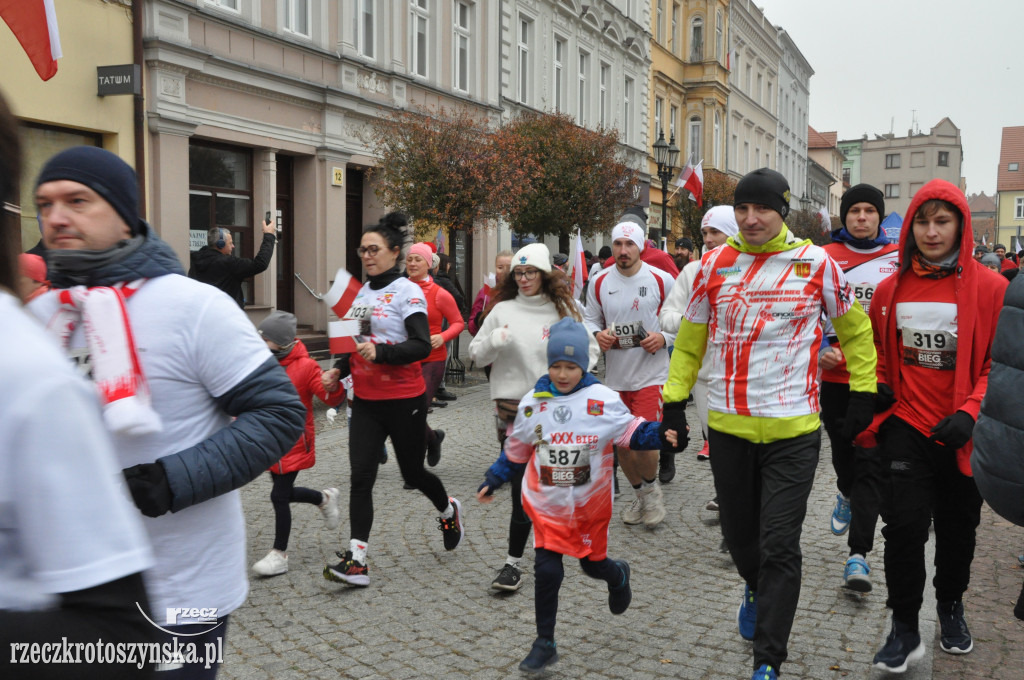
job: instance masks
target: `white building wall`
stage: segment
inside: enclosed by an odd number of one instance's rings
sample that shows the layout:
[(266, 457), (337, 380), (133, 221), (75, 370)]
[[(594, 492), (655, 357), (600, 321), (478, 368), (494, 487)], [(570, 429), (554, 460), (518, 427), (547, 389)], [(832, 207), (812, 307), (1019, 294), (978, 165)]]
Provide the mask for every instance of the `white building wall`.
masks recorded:
[(778, 112), (778, 170), (786, 176), (792, 189), (791, 208), (798, 209), (807, 185), (807, 117), (809, 109), (809, 79), (815, 73), (788, 33), (780, 27), (778, 33), (782, 51), (779, 73), (779, 88), (777, 100)]

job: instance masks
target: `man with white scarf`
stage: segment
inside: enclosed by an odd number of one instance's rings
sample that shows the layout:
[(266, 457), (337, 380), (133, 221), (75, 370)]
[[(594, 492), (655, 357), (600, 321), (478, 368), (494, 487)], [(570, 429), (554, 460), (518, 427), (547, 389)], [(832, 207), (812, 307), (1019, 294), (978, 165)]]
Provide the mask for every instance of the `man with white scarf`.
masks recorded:
[[(118, 460), (153, 547), (157, 565), (144, 573), (154, 622), (168, 637), (189, 634), (191, 642), (223, 641), (227, 616), (247, 597), (245, 528), (238, 488), (260, 475), (282, 456), (303, 433), (304, 409), (289, 379), (239, 307), (223, 292), (187, 278), (173, 251), (138, 214), (136, 173), (114, 153), (85, 145), (66, 150), (49, 159), (38, 177), (35, 197), (53, 290), (35, 300), (29, 307), (96, 383), (104, 408), (103, 420), (113, 439)], [(160, 677), (213, 678), (218, 664), (207, 670), (200, 664), (184, 664)]]

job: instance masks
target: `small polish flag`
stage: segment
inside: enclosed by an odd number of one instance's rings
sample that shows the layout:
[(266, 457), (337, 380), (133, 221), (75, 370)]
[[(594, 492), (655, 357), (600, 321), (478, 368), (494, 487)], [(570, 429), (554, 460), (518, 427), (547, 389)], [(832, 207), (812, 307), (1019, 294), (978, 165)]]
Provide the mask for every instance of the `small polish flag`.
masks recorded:
[(688, 160), (676, 183), (678, 187), (688, 190), (691, 194), (691, 200), (695, 201), (698, 206), (702, 206), (703, 181), (702, 160), (695, 166), (692, 166)]
[(356, 337), (359, 335), (360, 325), (358, 320), (342, 320), (338, 321), (331, 321), (328, 326), (329, 346), (331, 354), (341, 354), (354, 353), (356, 350), (356, 343), (360, 340)]
[(362, 286), (359, 280), (342, 268), (337, 271), (334, 283), (323, 299), (337, 316), (342, 319), (348, 311)]
[(826, 208), (822, 207), (819, 211), (817, 216), (818, 216), (821, 229), (823, 234), (827, 235), (827, 234), (831, 233), (832, 227), (832, 223), (831, 218)]
[(0, 0), (0, 15), (9, 27), (27, 54), (39, 77), (46, 82), (57, 73), (57, 60), (62, 54), (54, 4), (54, 0)]

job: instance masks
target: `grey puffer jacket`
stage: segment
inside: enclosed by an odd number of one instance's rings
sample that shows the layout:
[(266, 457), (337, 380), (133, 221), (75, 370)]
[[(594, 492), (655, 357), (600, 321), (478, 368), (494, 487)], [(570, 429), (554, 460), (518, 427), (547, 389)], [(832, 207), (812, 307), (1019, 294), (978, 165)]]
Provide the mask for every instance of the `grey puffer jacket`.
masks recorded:
[(1024, 277), (1016, 277), (1006, 291), (991, 351), (991, 367), (987, 389), (973, 434), (974, 449), (971, 461), (973, 475), (981, 494), (994, 511), (1015, 524), (1024, 527), (1024, 412), (1021, 388), (1024, 383), (1024, 346), (1020, 343), (1024, 335)]

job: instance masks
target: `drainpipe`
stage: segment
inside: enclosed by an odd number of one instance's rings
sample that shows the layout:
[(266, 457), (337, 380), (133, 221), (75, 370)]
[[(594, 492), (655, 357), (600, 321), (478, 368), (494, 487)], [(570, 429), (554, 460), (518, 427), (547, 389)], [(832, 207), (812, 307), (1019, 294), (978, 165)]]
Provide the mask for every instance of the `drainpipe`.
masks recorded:
[(136, 94), (134, 94), (134, 131), (135, 169), (137, 178), (139, 201), (138, 209), (140, 217), (145, 218), (147, 212), (146, 187), (145, 146), (145, 136), (144, 132), (145, 120), (143, 79), (144, 69), (143, 46), (143, 3), (139, 0), (132, 1), (133, 63), (139, 67), (139, 81)]

